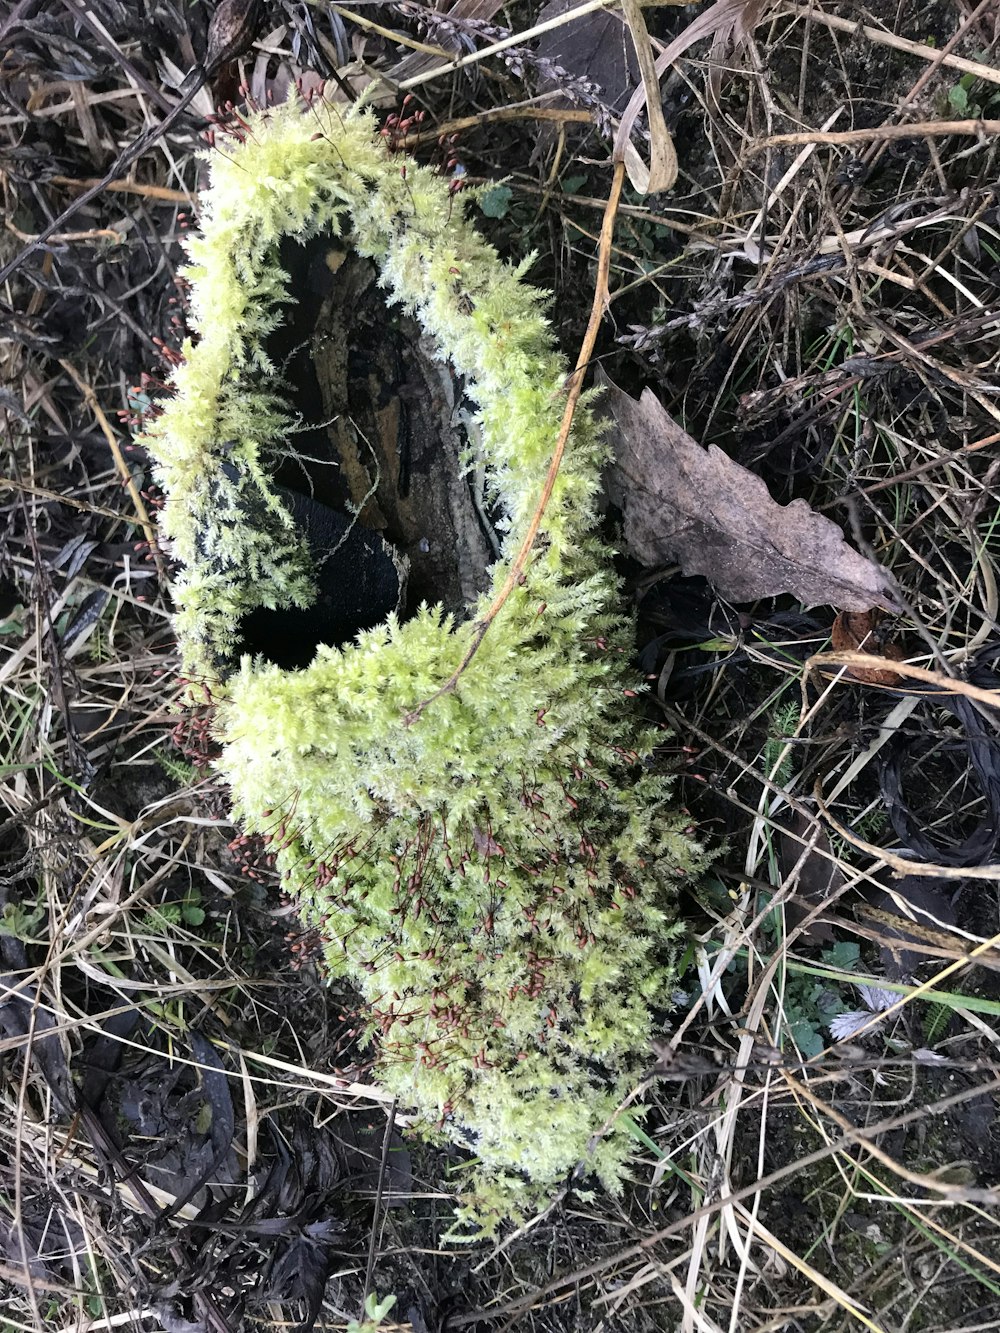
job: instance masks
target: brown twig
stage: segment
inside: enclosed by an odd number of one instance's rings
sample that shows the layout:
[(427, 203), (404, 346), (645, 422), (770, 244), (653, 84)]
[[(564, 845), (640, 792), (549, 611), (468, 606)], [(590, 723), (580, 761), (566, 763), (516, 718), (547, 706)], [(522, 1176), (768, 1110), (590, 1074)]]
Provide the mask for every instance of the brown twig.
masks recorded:
[[(959, 694), (995, 709), (1000, 709), (1000, 690), (987, 690), (953, 677), (904, 662), (893, 661), (893, 672), (935, 686), (934, 692)], [(805, 663), (804, 684), (813, 670), (820, 668), (884, 668), (886, 659), (881, 657), (861, 652), (843, 651), (813, 654)], [(845, 679), (845, 683), (857, 683), (852, 679)]]
[(438, 690), (405, 716), (405, 725), (412, 725), (435, 700), (452, 691), (478, 651), (489, 629), (523, 575), (524, 568), (536, 538), (559, 471), (599, 328), (610, 298), (608, 284), (613, 233), (625, 172), (623, 162), (616, 163), (601, 230), (597, 277), (591, 314), (575, 367), (567, 382), (566, 402), (559, 433), (540, 497), (523, 540), (502, 587), (485, 614), (476, 625), (470, 645), (456, 670)]
[[(124, 233), (111, 228), (98, 228), (84, 231), (57, 233), (48, 238), (52, 243), (61, 244), (92, 240), (101, 240), (108, 239), (120, 245), (124, 238)], [(9, 219), (5, 219), (5, 227), (22, 242), (33, 243), (38, 239), (37, 235), (21, 231)]]
[(941, 51), (918, 41), (902, 37), (881, 28), (826, 13), (812, 5), (794, 4), (788, 6), (784, 13), (822, 24), (831, 29), (850, 34), (860, 33), (871, 42), (884, 45), (936, 65), (958, 70), (994, 84), (1000, 84), (1000, 70), (980, 62), (949, 54), (943, 55)]
[(825, 803), (821, 778), (814, 786), (813, 795), (820, 813), (835, 833), (855, 848), (891, 868), (896, 875), (925, 877), (937, 880), (985, 880), (995, 883), (1000, 877), (1000, 864), (993, 864), (966, 866), (950, 866), (930, 862), (916, 861), (861, 839), (837, 819)]
[(79, 178), (56, 175), (50, 178), (52, 184), (74, 189), (87, 190), (99, 188), (112, 193), (117, 192), (131, 194), (160, 201), (192, 204), (196, 198), (195, 193), (178, 189), (122, 179), (117, 179), (105, 182), (96, 178)]
[(33, 239), (0, 269), (0, 283), (7, 281), (38, 248), (64, 229), (65, 223), (81, 209), (98, 197), (112, 180), (117, 179), (162, 136), (166, 134), (187, 110), (207, 78), (206, 70), (196, 66), (181, 88), (181, 97), (163, 121), (128, 144), (120, 153), (105, 175), (76, 198)]
[(158, 545), (156, 531), (131, 472), (123, 456), (116, 436), (92, 388), (80, 375), (72, 363), (60, 358), (59, 365), (67, 373), (93, 413), (108, 444), (116, 465), (135, 508), (136, 517), (145, 534), (162, 586), (167, 583), (167, 570)]
[(1000, 134), (1000, 120), (967, 119), (948, 121), (918, 122), (836, 132), (810, 131), (782, 133), (766, 137), (749, 145), (748, 154), (755, 154), (770, 148), (813, 144), (826, 145), (846, 145), (921, 137), (960, 135), (979, 137)]
[[(1000, 442), (1000, 432), (995, 432), (987, 436), (926, 460), (904, 471), (892, 474), (879, 481), (858, 487), (855, 494), (859, 496), (870, 496), (878, 492), (913, 480), (938, 467), (946, 466), (978, 450)], [(842, 504), (844, 496), (817, 507), (821, 512)]]
[(441, 122), (430, 129), (407, 135), (400, 140), (400, 147), (408, 152), (423, 144), (437, 142), (441, 137), (500, 122), (523, 120), (550, 121), (560, 124), (571, 123), (593, 124), (594, 116), (592, 111), (581, 108), (555, 108), (536, 106), (496, 107), (477, 114)]
[(90, 514), (120, 521), (121, 513), (110, 508), (69, 496), (48, 488), (33, 485), (22, 479), (0, 477), (0, 493), (11, 491), (33, 496), (38, 499), (57, 502)]

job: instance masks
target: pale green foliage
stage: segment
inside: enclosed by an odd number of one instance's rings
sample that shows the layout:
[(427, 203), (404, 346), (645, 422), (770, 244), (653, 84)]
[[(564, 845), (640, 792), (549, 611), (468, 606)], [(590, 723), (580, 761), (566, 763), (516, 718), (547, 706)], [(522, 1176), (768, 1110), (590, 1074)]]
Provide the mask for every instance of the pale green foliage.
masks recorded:
[(308, 601), (310, 572), (304, 552), (268, 482), (268, 467), (287, 422), (262, 345), (285, 296), (275, 257), (279, 238), (350, 226), (355, 248), (377, 261), (389, 296), (415, 314), (466, 380), (479, 409), (490, 486), (507, 514), (506, 539), (491, 591), (460, 625), (425, 607), (405, 624), (393, 619), (342, 649), (320, 648), (309, 668), (291, 672), (246, 659), (231, 680), (214, 682), (223, 768), (246, 829), (265, 837), (305, 919), (326, 940), (326, 967), (359, 988), (377, 1045), (376, 1075), (432, 1132), (471, 1148), (477, 1161), (462, 1183), (468, 1216), (487, 1224), (535, 1205), (579, 1166), (615, 1189), (627, 1162), (629, 1139), (613, 1111), (650, 1064), (651, 1009), (668, 1004), (677, 927), (672, 885), (700, 861), (648, 760), (653, 743), (623, 699), (630, 634), (606, 551), (592, 535), (602, 447), (586, 403), (577, 413), (573, 437), (523, 577), (457, 683), (414, 717), (462, 660), (537, 506), (562, 414), (565, 370), (547, 331), (543, 300), (477, 233), (440, 176), (386, 151), (367, 112), (290, 108), (254, 120), (246, 142), (217, 155), (189, 277), (199, 339), (175, 377), (176, 392), (149, 437), (169, 500), (168, 527), (185, 570), (177, 585), (179, 635), (188, 669), (217, 678), (240, 615), (252, 606)]
[(383, 1319), (392, 1310), (396, 1303), (396, 1297), (392, 1294), (379, 1301), (377, 1293), (372, 1292), (367, 1296), (364, 1306), (364, 1318), (360, 1321), (352, 1319), (348, 1323), (346, 1333), (379, 1333)]

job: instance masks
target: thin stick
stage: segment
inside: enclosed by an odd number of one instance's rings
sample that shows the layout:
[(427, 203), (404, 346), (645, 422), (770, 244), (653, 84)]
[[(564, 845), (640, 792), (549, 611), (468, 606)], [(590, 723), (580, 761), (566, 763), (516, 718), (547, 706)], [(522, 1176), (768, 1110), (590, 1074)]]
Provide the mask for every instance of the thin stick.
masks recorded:
[(96, 418), (110, 449), (116, 465), (134, 505), (137, 519), (145, 534), (162, 584), (167, 584), (167, 570), (157, 542), (157, 534), (131, 472), (123, 456), (116, 436), (91, 386), (84, 381), (72, 363), (60, 358), (59, 364), (72, 380)]
[(377, 1237), (381, 1217), (383, 1193), (388, 1167), (388, 1160), (395, 1120), (397, 1104), (395, 1098), (389, 1109), (382, 1147), (382, 1151), (373, 1216), (371, 1233), (361, 1305), (360, 1320), (364, 1320), (367, 1301), (370, 1291), (375, 1262)]
[(610, 300), (608, 284), (613, 233), (626, 170), (623, 162), (617, 162), (601, 228), (597, 278), (591, 314), (574, 371), (568, 378), (566, 404), (559, 433), (541, 494), (524, 538), (501, 589), (483, 617), (476, 626), (471, 643), (456, 670), (438, 690), (404, 717), (406, 726), (414, 724), (430, 704), (455, 688), (458, 681), (475, 656), (487, 632), (521, 578), (551, 496), (568, 440), (577, 404), (581, 395), (585, 372), (589, 364), (601, 322)]
[[(1000, 690), (988, 690), (958, 679), (904, 662), (893, 661), (892, 670), (898, 674), (937, 687), (931, 692), (918, 691), (923, 697), (933, 698), (938, 693), (961, 694), (970, 699), (996, 709), (1000, 707)], [(813, 654), (805, 663), (805, 679), (809, 677), (813, 670), (835, 668), (885, 668), (886, 658), (861, 652), (845, 651)], [(856, 684), (857, 680), (849, 680), (844, 683)]]
[(432, 56), (449, 63), (453, 60), (453, 56), (445, 49), (418, 41), (408, 35), (381, 25), (356, 11), (343, 8), (339, 5), (331, 5), (329, 10), (343, 20), (351, 22), (364, 29), (373, 32), (396, 45), (402, 45), (416, 52)]
[(963, 135), (978, 137), (1000, 134), (1000, 120), (968, 119), (951, 121), (919, 122), (837, 132), (809, 131), (784, 133), (766, 137), (749, 145), (748, 152), (752, 155), (773, 147), (815, 144), (824, 145), (845, 145), (920, 137)]
[(821, 781), (817, 780), (813, 795), (820, 813), (833, 830), (848, 843), (891, 869), (899, 877), (919, 876), (940, 880), (985, 880), (995, 883), (1000, 877), (1000, 864), (961, 866), (948, 866), (931, 862), (915, 861), (862, 839), (844, 826), (831, 812), (824, 799)]
[(936, 65), (959, 70), (994, 84), (1000, 84), (1000, 70), (981, 63), (950, 54), (942, 55), (941, 51), (913, 40), (901, 37), (880, 28), (825, 13), (811, 5), (792, 4), (783, 13), (823, 24), (832, 29), (851, 34), (860, 33), (873, 42), (887, 46)]
[(187, 110), (209, 75), (200, 66), (196, 66), (182, 85), (180, 99), (161, 123), (148, 130), (130, 143), (122, 150), (104, 177), (86, 189), (40, 232), (36, 238), (27, 244), (0, 269), (0, 283), (5, 282), (40, 246), (65, 228), (65, 223), (81, 209), (98, 197), (110, 182), (117, 179), (162, 136), (167, 133)]
[[(120, 244), (124, 238), (124, 233), (110, 228), (99, 228), (90, 230), (60, 233), (56, 233), (47, 239), (56, 244), (62, 244), (94, 240), (110, 239), (116, 244)], [(5, 219), (5, 227), (22, 242), (32, 243), (38, 239), (36, 234), (32, 234), (21, 231), (9, 219)]]
[(0, 492), (13, 491), (48, 501), (56, 501), (88, 513), (116, 520), (121, 520), (121, 513), (110, 508), (81, 500), (44, 487), (34, 486), (23, 480), (0, 477)]
[(409, 134), (401, 138), (400, 147), (408, 152), (425, 143), (432, 143), (444, 136), (503, 121), (529, 120), (550, 121), (560, 124), (573, 123), (594, 123), (594, 114), (589, 110), (578, 108), (555, 108), (524, 105), (517, 107), (500, 107), (487, 110), (477, 114), (442, 122), (431, 129)]
[(56, 175), (50, 178), (52, 183), (74, 189), (88, 190), (98, 188), (114, 193), (127, 193), (142, 197), (168, 202), (192, 204), (196, 202), (196, 196), (193, 192), (121, 179), (104, 182), (95, 178), (79, 178)]

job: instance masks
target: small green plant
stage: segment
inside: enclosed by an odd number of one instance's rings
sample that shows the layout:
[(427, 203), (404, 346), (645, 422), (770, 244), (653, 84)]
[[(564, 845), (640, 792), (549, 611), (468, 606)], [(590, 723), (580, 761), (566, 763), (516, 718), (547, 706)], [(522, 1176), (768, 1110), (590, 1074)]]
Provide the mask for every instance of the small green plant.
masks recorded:
[(181, 911), (180, 904), (173, 902), (167, 902), (148, 908), (139, 919), (137, 927), (140, 934), (149, 934), (153, 935), (164, 934), (181, 923)]
[(44, 932), (40, 930), (46, 920), (47, 912), (43, 906), (28, 906), (17, 903), (5, 903), (0, 921), (0, 934), (13, 937), (25, 943), (42, 943)]
[(206, 919), (206, 912), (202, 905), (201, 890), (192, 885), (187, 889), (183, 898), (178, 901), (169, 901), (148, 908), (140, 920), (140, 931), (153, 934), (161, 933), (182, 924), (194, 928), (202, 926)]
[[(463, 1188), (464, 1216), (487, 1228), (536, 1206), (579, 1172), (618, 1189), (633, 1142), (614, 1111), (648, 1069), (656, 1009), (669, 1006), (679, 936), (674, 886), (702, 860), (650, 759), (656, 737), (634, 715), (628, 658), (631, 636), (608, 553), (593, 533), (603, 447), (587, 404), (583, 404), (528, 561), (512, 575), (515, 558), (534, 522), (564, 407), (567, 370), (548, 333), (543, 300), (477, 233), (445, 179), (390, 150), (367, 111), (312, 104), (254, 115), (212, 160), (212, 180), (186, 274), (198, 340), (186, 344), (170, 398), (148, 435), (175, 553), (183, 567), (176, 586), (178, 636), (189, 677), (213, 700), (223, 773), (246, 831), (263, 839), (306, 924), (323, 938), (325, 970), (357, 987), (377, 1051), (374, 1075), (417, 1115), (425, 1135), (465, 1146), (476, 1156)], [(465, 382), (477, 408), (492, 504), (504, 513), (504, 542), (489, 591), (460, 622), (426, 605), (404, 624), (395, 616), (341, 648), (320, 646), (310, 666), (293, 672), (245, 657), (232, 672), (239, 618), (254, 606), (308, 605), (314, 589), (308, 551), (269, 479), (291, 423), (263, 343), (288, 301), (276, 251), (282, 236), (347, 231), (355, 248), (377, 262), (389, 297), (415, 315)], [(506, 600), (487, 634), (480, 626), (502, 588)]]
[(481, 210), (486, 217), (494, 219), (502, 219), (507, 215), (513, 194), (509, 186), (501, 184), (485, 190), (480, 194), (479, 203)]
[(373, 1292), (366, 1297), (364, 1305), (364, 1318), (360, 1321), (352, 1319), (347, 1326), (347, 1333), (379, 1333), (382, 1321), (396, 1304), (396, 1296), (390, 1295), (379, 1301), (377, 1294)]
[(763, 762), (765, 775), (779, 786), (784, 787), (791, 777), (794, 764), (792, 752), (785, 753), (789, 736), (793, 734), (800, 715), (800, 708), (797, 701), (790, 700), (775, 709), (771, 716), (767, 739), (764, 750)]
[(186, 892), (180, 908), (181, 917), (185, 924), (194, 927), (198, 927), (204, 924), (206, 917), (206, 913), (202, 904), (201, 891), (195, 886), (190, 886)]
[[(994, 111), (1000, 101), (1000, 91), (985, 84), (972, 73), (966, 73), (948, 91), (948, 104), (951, 111), (962, 117), (981, 118)], [(979, 59), (989, 59), (987, 53)]]
[(162, 770), (181, 788), (193, 785), (198, 779), (199, 775), (197, 769), (190, 763), (182, 759), (175, 753), (162, 746), (154, 750), (152, 757)]
[(933, 1048), (946, 1031), (953, 1016), (953, 1007), (942, 1003), (935, 1003), (925, 1006), (922, 1023), (924, 1042), (927, 1047)]
[[(849, 1009), (839, 988), (807, 975), (792, 973), (786, 979), (783, 1003), (787, 1031), (803, 1056), (809, 1058), (819, 1055), (828, 1044), (820, 1029), (828, 1028), (834, 1019)], [(820, 960), (822, 964), (841, 971), (856, 971), (860, 962), (860, 947), (855, 941), (840, 941), (821, 952)]]
[(24, 605), (17, 604), (9, 615), (0, 621), (0, 637), (13, 637), (19, 639), (24, 637), (27, 614)]

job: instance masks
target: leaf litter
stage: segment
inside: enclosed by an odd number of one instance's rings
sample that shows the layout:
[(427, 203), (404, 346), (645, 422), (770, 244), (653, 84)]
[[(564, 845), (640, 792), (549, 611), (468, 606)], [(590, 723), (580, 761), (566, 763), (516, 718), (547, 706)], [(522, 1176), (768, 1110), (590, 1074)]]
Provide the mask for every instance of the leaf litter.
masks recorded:
[(849, 611), (896, 608), (883, 570), (849, 546), (840, 528), (799, 498), (784, 506), (772, 499), (763, 480), (733, 461), (718, 446), (703, 447), (675, 423), (648, 387), (637, 402), (599, 372), (612, 425), (611, 438), (615, 460), (607, 480), (611, 501), (622, 511), (624, 543), (629, 554), (648, 568), (678, 561), (686, 575), (706, 576), (718, 593), (738, 603), (786, 593), (794, 594), (805, 606), (828, 604)]

